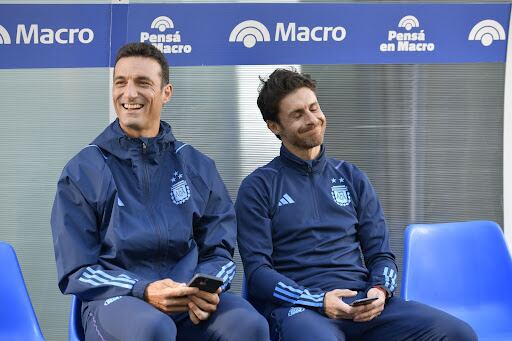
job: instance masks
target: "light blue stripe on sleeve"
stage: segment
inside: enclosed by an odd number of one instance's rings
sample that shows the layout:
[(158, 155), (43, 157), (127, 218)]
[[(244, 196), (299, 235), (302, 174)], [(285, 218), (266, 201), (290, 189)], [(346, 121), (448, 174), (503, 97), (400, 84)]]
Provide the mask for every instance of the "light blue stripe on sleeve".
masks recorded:
[(293, 300), (289, 298), (283, 296), (274, 292), (273, 296), (280, 299), (291, 303), (295, 303), (295, 300)]
[(280, 292), (278, 293), (284, 294), (295, 299), (297, 299), (301, 296), (300, 295), (290, 292), (278, 287), (275, 287), (275, 292)]
[(304, 293), (303, 292), (303, 290), (292, 287), (284, 284), (285, 283), (279, 282), (278, 281), (278, 285), (281, 286), (281, 287), (297, 293), (300, 294)]
[(300, 297), (300, 299), (306, 300), (310, 300), (314, 302), (323, 302), (323, 296), (319, 297), (310, 297), (309, 295), (303, 294)]
[(321, 303), (313, 303), (309, 301), (298, 300), (297, 302), (296, 300), (296, 304), (306, 305), (308, 306), (317, 307), (321, 307), (323, 306), (323, 302)]

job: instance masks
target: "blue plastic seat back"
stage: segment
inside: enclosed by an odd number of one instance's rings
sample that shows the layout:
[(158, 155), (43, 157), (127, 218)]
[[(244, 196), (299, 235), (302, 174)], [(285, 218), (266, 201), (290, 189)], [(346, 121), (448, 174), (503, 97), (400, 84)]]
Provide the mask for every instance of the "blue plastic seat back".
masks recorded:
[(74, 295), (72, 295), (70, 314), (69, 321), (69, 341), (81, 341), (85, 339), (84, 332), (82, 325), (81, 316), (81, 308), (82, 302)]
[(437, 224), (416, 224), (408, 226), (405, 234), (404, 267), (401, 294), (404, 299), (422, 302), (446, 311), (468, 322), (477, 332), (482, 341), (486, 336), (495, 333), (494, 339), (512, 339), (512, 295), (507, 294), (512, 281), (512, 260), (500, 228), (496, 223), (488, 221), (472, 221), (468, 222)]
[(4, 242), (0, 242), (0, 271), (1, 275), (0, 286), (0, 340), (44, 340), (44, 339), (30, 300), (16, 254), (12, 246)]

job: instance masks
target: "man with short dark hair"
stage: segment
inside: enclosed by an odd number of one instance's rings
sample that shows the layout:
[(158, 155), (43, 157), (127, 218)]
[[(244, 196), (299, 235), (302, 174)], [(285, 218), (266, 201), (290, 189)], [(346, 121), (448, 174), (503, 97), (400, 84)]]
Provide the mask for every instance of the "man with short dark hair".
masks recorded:
[[(394, 256), (390, 249), (388, 231), (380, 203), (367, 176), (351, 163), (328, 158), (323, 145), (326, 120), (317, 99), (315, 82), (307, 75), (278, 68), (262, 84), (257, 103), (269, 129), (282, 141), (280, 155), (266, 165), (257, 169), (242, 182), (235, 205), (238, 222), (238, 246), (243, 260), (250, 300), (270, 322), (272, 340), (476, 340), (474, 332), (469, 325), (446, 313), (416, 302), (406, 302), (392, 295), (396, 287), (397, 269)], [(355, 302), (366, 298), (374, 299), (360, 302)]]
[[(232, 203), (213, 161), (192, 147), (175, 139), (168, 124), (160, 120), (161, 109), (172, 96), (167, 61), (160, 51), (151, 45), (134, 43), (121, 47), (116, 60), (113, 83), (113, 102), (118, 118), (111, 124), (89, 145), (67, 163), (59, 180), (51, 220), (60, 289), (64, 294), (74, 294), (83, 302), (82, 322), (87, 340), (242, 340), (268, 340), (268, 324), (247, 302), (238, 296), (226, 293), (235, 274), (235, 265), (232, 259), (236, 235), (236, 221)], [(222, 287), (212, 293), (185, 285), (197, 272), (222, 278)]]

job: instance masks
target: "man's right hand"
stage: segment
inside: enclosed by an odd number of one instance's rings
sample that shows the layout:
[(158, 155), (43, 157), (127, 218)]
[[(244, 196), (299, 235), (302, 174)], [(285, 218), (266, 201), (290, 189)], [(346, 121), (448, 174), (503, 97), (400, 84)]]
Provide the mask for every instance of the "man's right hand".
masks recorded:
[(156, 308), (165, 313), (185, 312), (189, 310), (188, 305), (190, 301), (189, 295), (198, 294), (199, 288), (189, 287), (184, 283), (175, 282), (170, 279), (163, 279), (150, 283), (146, 288), (144, 292), (144, 300)]
[(201, 321), (206, 320), (210, 317), (212, 313), (216, 311), (218, 303), (220, 302), (219, 296), (222, 290), (219, 287), (215, 293), (211, 293), (204, 291), (200, 291), (195, 295), (190, 297), (191, 302), (189, 304), (189, 316), (191, 321), (195, 324), (199, 324)]
[(361, 312), (364, 308), (363, 306), (353, 307), (343, 302), (342, 297), (352, 297), (357, 295), (356, 291), (345, 289), (336, 289), (326, 293), (324, 297), (324, 311), (327, 316), (332, 319), (353, 319), (355, 315)]

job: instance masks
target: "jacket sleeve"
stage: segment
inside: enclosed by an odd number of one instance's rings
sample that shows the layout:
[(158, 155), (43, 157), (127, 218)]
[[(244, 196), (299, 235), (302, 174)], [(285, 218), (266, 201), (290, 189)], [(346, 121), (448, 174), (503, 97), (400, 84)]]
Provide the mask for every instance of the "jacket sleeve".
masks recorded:
[(148, 282), (123, 269), (107, 270), (102, 267), (99, 257), (101, 245), (101, 227), (106, 217), (110, 216), (110, 208), (105, 205), (107, 197), (115, 195), (112, 178), (104, 160), (100, 163), (90, 159), (79, 161), (75, 158), (66, 165), (58, 182), (56, 194), (51, 215), (51, 223), (58, 276), (58, 285), (63, 294), (75, 294), (82, 300), (90, 301), (124, 295), (131, 295), (142, 298)]
[(362, 172), (356, 169), (355, 178), (355, 187), (358, 194), (359, 202), (357, 206), (357, 213), (359, 222), (357, 231), (366, 266), (370, 273), (369, 287), (381, 287), (388, 292), (388, 296), (392, 295), (397, 285), (397, 266), (395, 261), (395, 257), (390, 248), (389, 243), (389, 233), (384, 214), (376, 193), (367, 176)]
[(244, 180), (239, 190), (235, 206), (238, 224), (238, 246), (243, 261), (249, 295), (259, 301), (282, 306), (289, 306), (298, 305), (312, 308), (322, 309), (325, 293), (319, 289), (312, 289), (301, 286), (291, 279), (275, 270), (273, 265), (272, 256), (273, 251), (270, 189), (261, 175), (255, 175), (254, 173)]
[(224, 283), (221, 287), (223, 291), (227, 291), (235, 275), (236, 269), (236, 265), (233, 261), (233, 256), (236, 239), (236, 219), (233, 205), (226, 188), (213, 162), (209, 177), (211, 182), (209, 186), (209, 192), (206, 199), (206, 207), (200, 219), (194, 225), (194, 237), (199, 249), (199, 254), (198, 265), (196, 269), (196, 273), (204, 273), (222, 278)]

